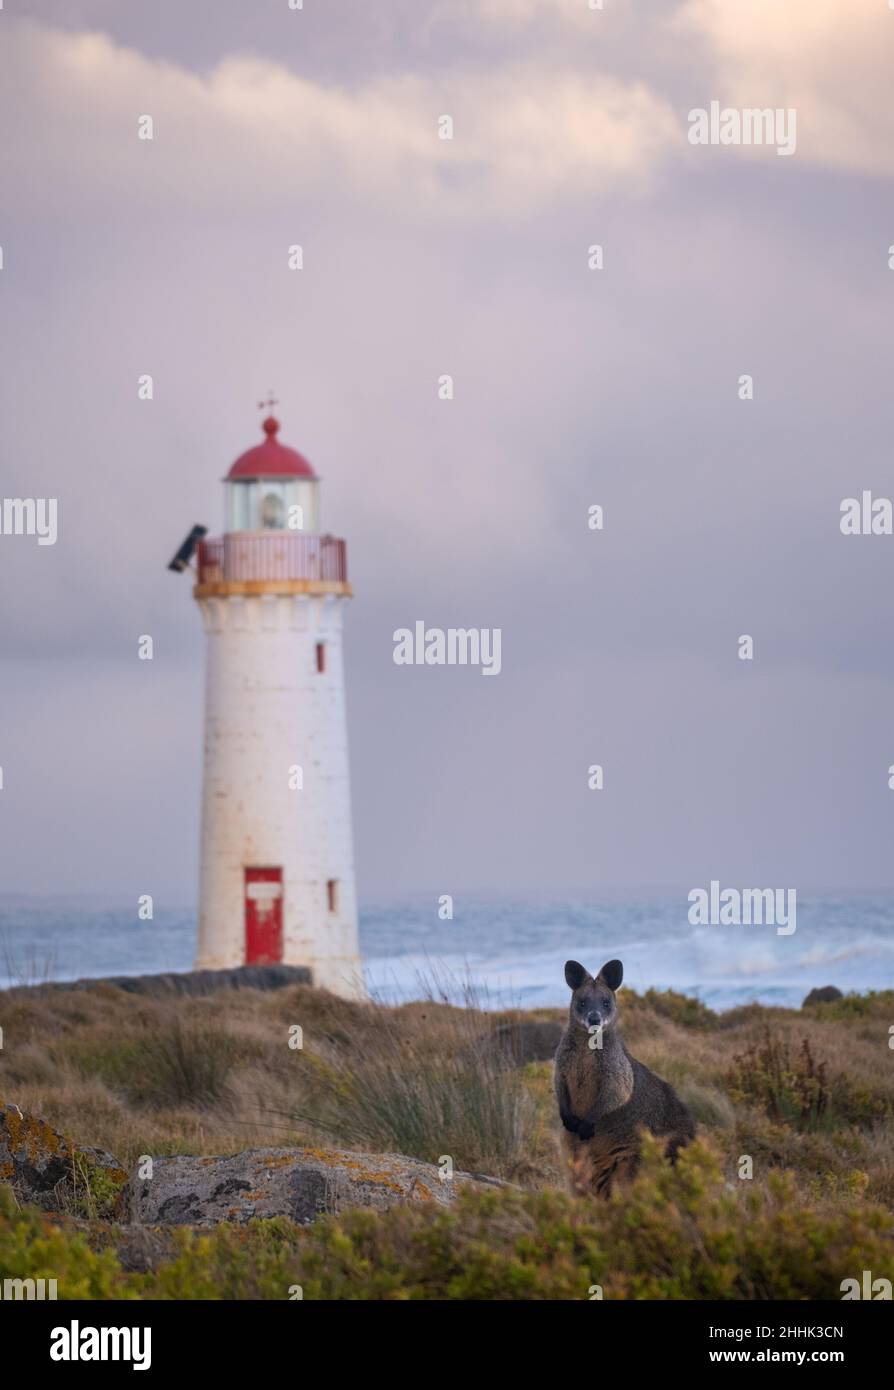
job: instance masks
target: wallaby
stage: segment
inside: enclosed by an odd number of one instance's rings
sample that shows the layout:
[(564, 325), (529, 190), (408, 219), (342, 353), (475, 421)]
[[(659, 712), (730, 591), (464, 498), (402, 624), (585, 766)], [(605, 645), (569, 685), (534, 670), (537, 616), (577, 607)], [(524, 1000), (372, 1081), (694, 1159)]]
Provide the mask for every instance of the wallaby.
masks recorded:
[(565, 979), (572, 992), (568, 1026), (559, 1044), (555, 1060), (555, 1086), (562, 1126), (561, 1143), (571, 1191), (609, 1197), (614, 1182), (630, 1181), (638, 1168), (641, 1130), (646, 1129), (657, 1136), (667, 1136), (666, 1154), (673, 1160), (678, 1149), (695, 1137), (695, 1125), (690, 1113), (671, 1086), (630, 1055), (619, 1032), (616, 994), (623, 977), (623, 965), (618, 959), (607, 962), (594, 979), (578, 961), (565, 962)]

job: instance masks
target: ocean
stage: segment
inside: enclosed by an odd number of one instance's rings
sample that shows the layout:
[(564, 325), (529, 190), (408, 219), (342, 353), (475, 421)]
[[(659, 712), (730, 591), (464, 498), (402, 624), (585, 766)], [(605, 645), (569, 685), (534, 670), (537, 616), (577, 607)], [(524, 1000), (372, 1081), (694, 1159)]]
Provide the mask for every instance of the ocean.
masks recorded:
[[(436, 900), (370, 905), (361, 910), (361, 945), (368, 986), (377, 997), (390, 1001), (426, 997), (432, 992), (461, 1000), (469, 988), (484, 1008), (564, 1005), (569, 995), (562, 972), (565, 959), (576, 958), (593, 971), (613, 956), (624, 961), (625, 983), (636, 990), (672, 988), (722, 1011), (749, 1002), (797, 1007), (811, 987), (832, 984), (847, 992), (894, 987), (894, 893), (798, 898), (796, 933), (782, 937), (773, 926), (691, 926), (685, 892), (647, 898), (615, 897), (583, 902), (458, 901), (453, 921), (439, 921)], [(187, 970), (192, 967), (196, 919), (193, 910), (156, 907), (154, 921), (138, 922), (134, 905), (104, 905), (90, 899), (32, 898), (0, 896), (0, 987), (41, 981)]]

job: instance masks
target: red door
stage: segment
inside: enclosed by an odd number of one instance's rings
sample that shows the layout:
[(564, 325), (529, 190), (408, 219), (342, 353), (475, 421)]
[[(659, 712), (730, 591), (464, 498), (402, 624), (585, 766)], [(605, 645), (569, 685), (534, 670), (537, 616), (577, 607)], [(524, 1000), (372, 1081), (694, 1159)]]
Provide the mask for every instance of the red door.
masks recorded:
[(249, 965), (274, 964), (282, 961), (283, 941), (283, 898), (282, 869), (278, 867), (268, 868), (245, 868), (245, 963)]

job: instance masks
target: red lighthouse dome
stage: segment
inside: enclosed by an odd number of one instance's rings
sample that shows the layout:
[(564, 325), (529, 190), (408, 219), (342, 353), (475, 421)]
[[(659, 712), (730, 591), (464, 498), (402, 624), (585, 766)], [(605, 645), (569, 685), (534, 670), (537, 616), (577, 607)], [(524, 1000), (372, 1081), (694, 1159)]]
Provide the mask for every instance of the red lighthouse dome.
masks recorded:
[(309, 461), (297, 451), (280, 443), (277, 437), (280, 426), (274, 416), (268, 416), (263, 422), (263, 429), (266, 437), (263, 443), (259, 444), (245, 452), (234, 462), (227, 475), (226, 481), (242, 481), (266, 478), (293, 478), (316, 479), (317, 475)]

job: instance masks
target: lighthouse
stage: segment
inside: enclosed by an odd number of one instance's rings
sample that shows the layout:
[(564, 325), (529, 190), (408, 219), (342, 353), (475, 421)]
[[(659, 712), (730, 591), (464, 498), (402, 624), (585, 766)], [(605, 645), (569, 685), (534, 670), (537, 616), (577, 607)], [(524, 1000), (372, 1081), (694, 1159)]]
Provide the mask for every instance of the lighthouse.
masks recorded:
[(222, 537), (198, 539), (196, 597), (206, 636), (205, 719), (197, 969), (283, 962), (310, 967), (314, 984), (346, 997), (363, 997), (353, 860), (343, 655), (343, 613), (353, 593), (347, 579), (346, 542), (321, 531), (320, 481), (306, 457), (279, 441), (279, 421), (270, 414), (263, 422), (263, 440), (236, 459), (224, 480), (225, 525)]

